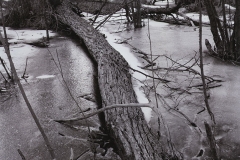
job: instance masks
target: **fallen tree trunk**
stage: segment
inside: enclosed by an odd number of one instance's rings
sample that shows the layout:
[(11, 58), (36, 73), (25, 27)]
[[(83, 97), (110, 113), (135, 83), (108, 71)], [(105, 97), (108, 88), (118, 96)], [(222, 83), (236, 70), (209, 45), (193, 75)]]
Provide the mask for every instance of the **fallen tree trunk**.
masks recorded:
[(162, 14), (171, 15), (173, 13), (177, 12), (181, 6), (182, 2), (182, 0), (180, 0), (176, 6), (172, 8), (163, 8), (153, 7), (149, 5), (150, 6), (146, 5), (143, 5), (142, 8), (142, 14)]
[[(55, 10), (58, 15), (58, 19), (63, 23), (67, 25), (82, 39), (90, 54), (97, 63), (98, 73), (98, 80), (102, 102), (102, 107), (103, 107), (115, 104), (122, 104), (137, 103), (137, 99), (132, 86), (131, 76), (129, 72), (129, 65), (125, 60), (105, 39), (101, 34), (97, 31), (86, 21), (80, 17), (71, 10), (71, 4), (66, 0), (62, 2), (62, 4), (57, 6)], [(141, 160), (145, 159), (150, 160), (161, 160), (163, 156), (168, 157), (167, 154), (163, 153), (162, 146), (157, 137), (152, 134), (144, 118), (141, 108), (135, 107), (129, 107), (127, 108), (116, 108), (105, 111), (105, 118), (101, 115), (101, 121), (103, 126), (107, 130), (107, 134), (113, 139), (117, 152), (122, 159), (127, 160)]]
[[(194, 20), (191, 18), (180, 12), (178, 12), (175, 14), (182, 16), (183, 17), (188, 21), (189, 21), (190, 24), (191, 22), (192, 20), (192, 22), (195, 26), (199, 26), (199, 21)], [(193, 26), (192, 23), (191, 25)]]

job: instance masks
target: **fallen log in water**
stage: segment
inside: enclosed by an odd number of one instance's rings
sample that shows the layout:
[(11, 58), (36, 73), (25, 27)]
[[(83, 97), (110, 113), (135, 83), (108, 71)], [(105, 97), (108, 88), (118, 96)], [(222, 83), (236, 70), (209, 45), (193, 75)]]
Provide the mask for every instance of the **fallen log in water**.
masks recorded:
[(172, 8), (160, 8), (154, 7), (150, 5), (143, 5), (142, 8), (142, 14), (163, 14), (170, 15), (178, 11), (181, 6), (182, 2), (182, 0), (180, 0), (177, 5)]
[[(86, 21), (80, 17), (71, 10), (71, 4), (66, 0), (64, 0), (61, 5), (57, 6), (55, 10), (60, 21), (68, 26), (82, 39), (90, 54), (97, 63), (98, 73), (98, 80), (102, 102), (102, 107), (103, 107), (115, 104), (122, 104), (137, 103), (137, 99), (132, 85), (131, 76), (129, 72), (129, 66), (125, 59), (109, 44), (101, 34), (97, 31)], [(140, 160), (144, 159), (151, 160), (161, 160), (164, 154), (167, 156), (162, 150), (162, 146), (158, 138), (153, 135), (148, 126), (140, 107), (129, 107), (125, 108), (116, 108), (105, 111), (105, 118), (101, 115), (101, 123), (107, 132), (107, 134), (113, 139), (117, 152), (122, 159), (127, 160)]]

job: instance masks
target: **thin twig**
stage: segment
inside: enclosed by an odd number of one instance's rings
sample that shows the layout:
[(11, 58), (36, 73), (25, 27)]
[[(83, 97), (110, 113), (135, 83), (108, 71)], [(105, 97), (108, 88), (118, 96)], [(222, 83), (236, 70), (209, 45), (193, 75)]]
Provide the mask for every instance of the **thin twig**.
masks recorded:
[(73, 159), (76, 160), (77, 160), (85, 154), (90, 151), (90, 149), (86, 149), (88, 150), (83, 151), (80, 155)]
[(201, 77), (203, 85), (203, 87), (204, 99), (207, 110), (214, 124), (216, 123), (215, 120), (214, 114), (212, 112), (208, 101), (208, 97), (207, 92), (205, 78), (204, 71), (203, 60), (202, 45), (202, 13), (201, 0), (199, 0), (199, 11), (200, 9), (199, 19), (200, 23), (199, 28), (199, 45), (200, 61)]
[[(194, 69), (193, 70), (192, 66), (188, 67), (190, 66), (185, 66), (176, 61), (169, 57), (165, 55), (163, 55), (163, 56), (172, 61), (172, 62), (177, 64), (184, 68), (188, 69), (186, 70), (188, 71), (198, 75), (201, 76), (201, 73), (200, 73)], [(213, 81), (222, 82), (222, 80), (218, 80), (211, 78), (213, 77), (205, 76), (204, 74), (204, 78), (208, 80), (209, 81)]]
[[(108, 19), (120, 9), (124, 7), (126, 5), (124, 1), (122, 2), (124, 3), (121, 3), (119, 8), (115, 10), (104, 19), (99, 25), (95, 27), (96, 30), (102, 25), (106, 22), (107, 22)], [(131, 1), (126, 4), (129, 4), (133, 2), (134, 0)]]
[(26, 61), (24, 72), (22, 76), (22, 78), (26, 78), (25, 77), (27, 66), (28, 57), (27, 56)]
[(0, 72), (0, 73), (6, 82), (9, 82), (7, 80), (1, 71)]
[(132, 70), (135, 72), (141, 73), (142, 74), (147, 77), (154, 79), (159, 80), (165, 83), (172, 82), (169, 80), (164, 79), (160, 78), (154, 77), (146, 74), (138, 70), (134, 69), (130, 67), (128, 68)]
[[(158, 95), (156, 90), (157, 86), (155, 83), (155, 80), (154, 71), (153, 71), (152, 72), (152, 79), (154, 92), (154, 96), (158, 111), (157, 113), (158, 117), (158, 129), (159, 139), (160, 137), (160, 136), (161, 125), (160, 118), (163, 124), (166, 129), (167, 133), (167, 141), (170, 149), (173, 155), (176, 156), (176, 154), (174, 150), (175, 150), (173, 146), (173, 144), (171, 138), (171, 134), (167, 124), (166, 124), (164, 119), (162, 115), (159, 111), (158, 97), (156, 96)], [(153, 59), (152, 44), (151, 36), (150, 32), (150, 28), (149, 23), (150, 25), (149, 16), (148, 18), (148, 37), (150, 45), (150, 51), (151, 63), (153, 63)], [(153, 65), (151, 66), (152, 70), (153, 70), (153, 66)], [(157, 75), (160, 79), (161, 79), (159, 75)], [(158, 55), (157, 59), (159, 57)]]
[(100, 14), (103, 8), (107, 3), (107, 0), (105, 0), (98, 12), (93, 21), (92, 24), (93, 25)]
[(22, 159), (22, 160), (26, 160), (25, 156), (23, 154), (20, 149), (17, 149), (18, 152)]
[(168, 111), (171, 111), (172, 110), (182, 115), (189, 123), (191, 125), (195, 127), (197, 127), (197, 125), (188, 118), (185, 114), (174, 108), (169, 105), (163, 97), (159, 94), (157, 95), (158, 97), (161, 101), (163, 105), (168, 107)]
[(0, 57), (0, 60), (3, 67), (8, 76), (9, 79), (13, 79), (12, 78), (7, 69), (5, 64), (4, 63), (3, 59)]

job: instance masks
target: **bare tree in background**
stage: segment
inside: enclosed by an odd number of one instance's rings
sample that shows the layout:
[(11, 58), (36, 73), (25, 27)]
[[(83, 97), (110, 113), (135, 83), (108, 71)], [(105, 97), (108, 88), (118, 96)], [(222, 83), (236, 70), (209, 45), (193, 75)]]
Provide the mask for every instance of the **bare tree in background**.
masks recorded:
[(142, 26), (141, 20), (142, 22), (141, 13), (141, 1), (139, 0), (135, 0), (134, 4), (135, 2), (136, 12), (133, 13), (133, 19), (134, 27), (137, 28), (141, 28)]
[(236, 46), (235, 50), (236, 54), (236, 60), (239, 61), (240, 59), (239, 60), (240, 54), (240, 2), (239, 0), (235, 0), (236, 8), (236, 10), (234, 22), (236, 22), (233, 24), (235, 24), (234, 28), (235, 32)]
[[(240, 2), (239, 0), (235, 0), (236, 9), (234, 17), (234, 24), (229, 24), (226, 18), (227, 13), (228, 14), (232, 14), (230, 12), (230, 7), (228, 12), (228, 10), (226, 10), (226, 0), (217, 1), (205, 0), (204, 1), (208, 15), (210, 20), (210, 24), (211, 30), (216, 48), (213, 51), (208, 41), (206, 41), (206, 45), (207, 45), (209, 51), (217, 56), (218, 56), (225, 60), (230, 60), (239, 61), (240, 59), (240, 29), (239, 31), (240, 25)], [(215, 6), (214, 7), (214, 2), (220, 4), (221, 4), (222, 8), (223, 16), (223, 20), (220, 19)], [(227, 2), (230, 3), (230, 1)]]

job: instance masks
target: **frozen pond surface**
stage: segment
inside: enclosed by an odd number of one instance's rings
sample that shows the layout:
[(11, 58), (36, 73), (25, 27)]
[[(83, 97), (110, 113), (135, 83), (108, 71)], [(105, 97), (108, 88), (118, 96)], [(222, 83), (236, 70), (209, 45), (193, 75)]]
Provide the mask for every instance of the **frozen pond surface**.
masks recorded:
[[(52, 145), (59, 160), (69, 159), (71, 153), (70, 150), (72, 148), (75, 156), (79, 155), (88, 148), (88, 144), (86, 141), (88, 133), (87, 131), (85, 122), (79, 122), (77, 125), (79, 129), (72, 129), (52, 121), (52, 119), (65, 119), (70, 118), (73, 116), (80, 116), (80, 111), (70, 96), (66, 87), (64, 87), (60, 73), (56, 67), (52, 57), (49, 53), (50, 51), (58, 65), (56, 50), (58, 51), (58, 56), (63, 70), (63, 74), (68, 85), (73, 95), (77, 100), (83, 110), (89, 108), (95, 108), (97, 104), (78, 97), (84, 94), (88, 94), (93, 93), (93, 77), (94, 71), (92, 63), (85, 50), (74, 41), (67, 38), (55, 37), (52, 41), (48, 51), (46, 48), (38, 48), (27, 46), (29, 48), (33, 48), (33, 51), (28, 49), (28, 53), (16, 52), (12, 55), (20, 76), (24, 70), (26, 57), (28, 57), (27, 73), (29, 77), (26, 84), (25, 80), (21, 80), (27, 95)], [(49, 154), (45, 145), (43, 139), (34, 122), (26, 106), (20, 93), (15, 93), (13, 88), (12, 91), (0, 94), (0, 160), (22, 160), (16, 149), (20, 149), (27, 159), (36, 160), (45, 160), (50, 159)], [(88, 120), (90, 127), (98, 127), (97, 118), (95, 117)], [(4, 52), (0, 52), (0, 56), (3, 57)], [(59, 133), (66, 135), (65, 137), (60, 135)]]
[[(205, 74), (214, 78), (223, 80), (222, 86), (209, 90), (210, 96), (209, 102), (216, 119), (217, 126), (216, 124), (215, 136), (217, 143), (219, 152), (222, 159), (239, 159), (240, 155), (240, 140), (239, 136), (240, 130), (239, 126), (240, 122), (239, 116), (240, 112), (239, 106), (240, 102), (239, 98), (240, 90), (239, 79), (240, 81), (239, 67), (229, 63), (213, 58), (208, 55), (204, 54)], [(198, 52), (199, 48), (198, 27), (179, 26), (158, 22), (150, 21), (150, 30), (152, 50), (153, 55), (165, 55), (170, 57), (175, 60), (179, 60), (183, 64), (186, 62)], [(206, 139), (204, 140), (199, 134), (181, 115), (174, 116), (164, 109), (160, 109), (170, 129), (173, 141), (177, 149), (184, 154), (184, 159), (202, 159), (207, 158), (211, 154), (208, 148), (208, 143)], [(150, 54), (150, 46), (147, 26), (141, 29), (118, 32), (126, 29), (122, 21), (119, 21), (115, 24), (112, 23), (108, 24), (109, 32), (123, 39), (129, 39), (128, 43), (146, 53)], [(190, 97), (183, 98), (180, 108), (181, 111), (190, 118), (193, 122), (197, 124), (202, 131), (205, 132), (203, 122), (205, 121), (209, 121), (209, 116), (206, 111), (198, 115), (196, 113), (204, 106), (205, 106), (201, 92)], [(207, 50), (204, 44), (204, 40), (208, 39), (213, 45), (213, 41), (209, 27), (203, 27), (203, 50)], [(165, 67), (169, 65), (165, 58), (160, 58), (154, 62), (156, 62), (158, 66)], [(203, 157), (196, 157), (201, 149), (205, 150)], [(153, 128), (156, 127), (156, 118), (152, 118), (152, 124)], [(164, 87), (157, 89), (157, 91), (164, 94)], [(145, 19), (145, 25), (149, 22)], [(179, 77), (184, 76), (179, 73)], [(136, 57), (140, 56), (136, 53)], [(194, 67), (198, 71), (199, 68)], [(141, 58), (138, 59), (143, 62)]]
[[(80, 132), (74, 131), (52, 121), (52, 119), (59, 119), (68, 118), (80, 111), (73, 102), (67, 90), (62, 83), (61, 76), (54, 63), (52, 58), (47, 49), (37, 49), (31, 46), (27, 46), (31, 53), (14, 53), (13, 59), (18, 69), (18, 73), (22, 75), (25, 65), (25, 59), (29, 56), (27, 72), (29, 74), (28, 83), (23, 82), (28, 96), (32, 104), (52, 143), (57, 155), (62, 159), (69, 159), (70, 155), (70, 149), (73, 148), (75, 155), (79, 154), (86, 149), (88, 144), (84, 140), (87, 135), (86, 125), (80, 121)], [(210, 97), (209, 101), (217, 122), (216, 131), (216, 137), (222, 159), (239, 159), (240, 153), (240, 142), (239, 133), (240, 115), (239, 103), (240, 87), (239, 83), (240, 77), (240, 68), (233, 65), (208, 56), (204, 54), (205, 74), (223, 80), (222, 86), (210, 90)], [(32, 159), (36, 160), (49, 158), (41, 136), (32, 119), (20, 94), (1, 95), (0, 112), (0, 158), (5, 160), (20, 159), (17, 149), (21, 149), (27, 159)], [(66, 38), (57, 37), (52, 41), (49, 49), (53, 55), (55, 60), (57, 60), (56, 48), (58, 50), (58, 54), (66, 81), (74, 94), (75, 98), (87, 93), (93, 93), (93, 67), (91, 62), (84, 50), (73, 41)], [(198, 50), (198, 27), (177, 26), (164, 23), (150, 21), (150, 30), (152, 45), (152, 51), (154, 55), (167, 55), (176, 60), (180, 59), (181, 64), (189, 60)], [(170, 129), (172, 135), (172, 139), (177, 149), (184, 154), (185, 159), (205, 159), (209, 153), (207, 141), (203, 140), (195, 128), (191, 127), (185, 119), (180, 116), (174, 116), (164, 109), (160, 109)], [(180, 109), (182, 111), (203, 130), (203, 121), (209, 121), (209, 116), (206, 111), (196, 116), (195, 112), (200, 110), (204, 103), (201, 94), (194, 94), (193, 96), (184, 100)], [(141, 29), (131, 30), (118, 33), (113, 33), (111, 37), (121, 38), (125, 39), (132, 38), (127, 42), (137, 48), (149, 54), (150, 50), (147, 27)], [(118, 20), (119, 23), (111, 22), (107, 23), (108, 32), (117, 32), (123, 30), (119, 25), (125, 21)], [(78, 98), (79, 102), (84, 109), (91, 107), (97, 107), (94, 103)], [(208, 27), (203, 27), (203, 41), (206, 37), (211, 43), (212, 41), (210, 30)], [(156, 64), (163, 67), (167, 65), (166, 59), (160, 58), (156, 60)], [(91, 127), (98, 127), (97, 118), (89, 121)], [(150, 123), (154, 129), (156, 122), (156, 117), (153, 117)], [(197, 158), (200, 149), (204, 149), (204, 156)], [(13, 49), (20, 51), (22, 44), (14, 45)], [(135, 58), (139, 58), (139, 62), (134, 62), (140, 65), (144, 65), (136, 53)], [(69, 136), (68, 138), (60, 136), (59, 133), (65, 134)], [(127, 58), (129, 50), (123, 50)], [(158, 92), (163, 93), (162, 88), (158, 88)], [(79, 140), (73, 140), (73, 136), (79, 138)], [(1, 57), (4, 52), (0, 52)], [(145, 23), (147, 26), (147, 19)]]

